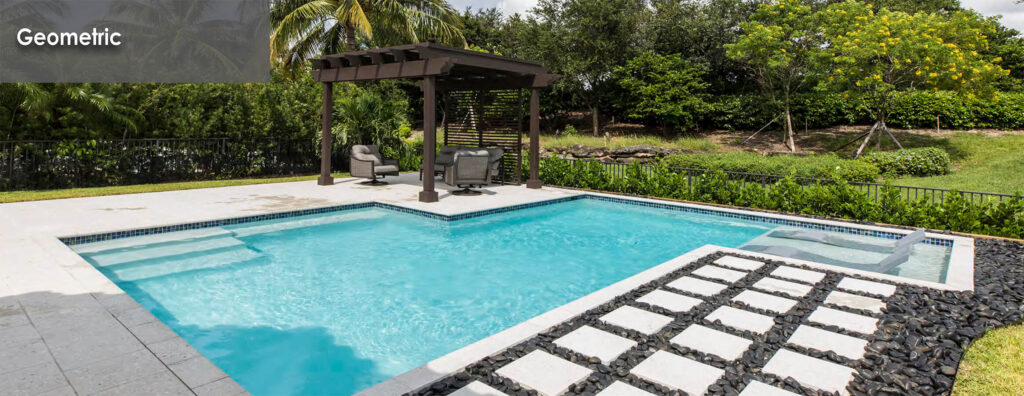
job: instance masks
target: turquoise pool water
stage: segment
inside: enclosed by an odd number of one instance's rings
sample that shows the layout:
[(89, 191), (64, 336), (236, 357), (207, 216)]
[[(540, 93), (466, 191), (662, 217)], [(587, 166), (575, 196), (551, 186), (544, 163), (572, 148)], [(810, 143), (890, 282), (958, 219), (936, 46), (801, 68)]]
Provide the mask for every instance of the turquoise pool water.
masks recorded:
[(129, 246), (129, 239), (75, 247), (101, 271), (255, 395), (316, 394), (351, 394), (544, 312), (708, 243), (735, 248), (776, 227), (772, 224), (584, 199), (447, 223), (415, 215), (373, 208), (186, 232), (176, 241), (170, 233)]

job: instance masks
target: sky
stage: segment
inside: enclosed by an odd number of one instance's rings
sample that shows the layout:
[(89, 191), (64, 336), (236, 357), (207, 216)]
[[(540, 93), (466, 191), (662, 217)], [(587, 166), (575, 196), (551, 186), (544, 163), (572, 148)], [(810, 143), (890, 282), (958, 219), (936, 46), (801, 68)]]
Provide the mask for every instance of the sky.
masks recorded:
[[(1003, 24), (1024, 32), (1024, 4), (1018, 4), (1013, 0), (961, 0), (961, 5), (967, 8), (971, 8), (986, 16), (1003, 15)], [(448, 0), (456, 9), (461, 11), (467, 7), (480, 8), (486, 8), (497, 7), (507, 14), (515, 12), (523, 13), (537, 4), (537, 0)]]

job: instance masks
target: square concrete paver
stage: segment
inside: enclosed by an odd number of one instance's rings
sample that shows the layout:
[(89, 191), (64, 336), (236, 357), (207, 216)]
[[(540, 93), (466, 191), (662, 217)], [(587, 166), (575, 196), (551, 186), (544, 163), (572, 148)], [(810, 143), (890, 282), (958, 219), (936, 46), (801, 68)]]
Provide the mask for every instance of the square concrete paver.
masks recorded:
[(604, 331), (588, 326), (583, 326), (555, 340), (554, 344), (574, 351), (586, 356), (599, 358), (603, 364), (608, 364), (637, 344), (635, 341)]
[(772, 271), (770, 275), (779, 278), (798, 281), (811, 284), (815, 284), (821, 281), (825, 277), (825, 273), (787, 266), (780, 266)]
[(765, 372), (783, 378), (792, 377), (801, 384), (807, 387), (828, 392), (838, 392), (843, 395), (849, 395), (846, 386), (853, 377), (854, 369), (838, 364), (815, 358), (785, 349), (781, 349), (768, 361), (763, 370)]
[(832, 304), (851, 308), (869, 311), (877, 313), (881, 313), (886, 304), (882, 300), (874, 298), (857, 295), (840, 291), (832, 291), (827, 297), (824, 302), (828, 304)]
[(769, 277), (765, 277), (756, 282), (753, 287), (761, 290), (780, 293), (789, 295), (793, 297), (802, 297), (807, 295), (813, 288), (810, 286), (802, 284)]
[(896, 290), (896, 286), (888, 284), (857, 279), (846, 277), (839, 282), (837, 286), (841, 289), (850, 291), (854, 291), (886, 297), (892, 296)]
[(135, 352), (94, 363), (75, 369), (65, 371), (66, 376), (76, 391), (81, 394), (90, 394), (136, 380), (140, 378), (155, 374), (166, 370), (164, 365), (151, 353), (147, 350)]
[(717, 356), (725, 360), (730, 361), (740, 358), (743, 354), (751, 345), (752, 341), (744, 338), (699, 325), (694, 324), (689, 326), (682, 332), (670, 340), (672, 343), (699, 351), (705, 353)]
[(751, 290), (745, 290), (731, 300), (744, 303), (752, 307), (781, 314), (786, 313), (796, 305), (798, 301), (790, 299), (776, 296)]
[(620, 381), (616, 381), (596, 395), (600, 396), (654, 396), (653, 394)]
[(21, 395), (30, 395), (39, 394), (67, 386), (68, 383), (58, 366), (52, 360), (38, 365), (32, 366), (2, 374), (0, 374), (0, 384), (4, 384), (0, 390), (0, 394)]
[(672, 322), (673, 318), (630, 306), (623, 306), (599, 318), (602, 321), (620, 327), (637, 331), (646, 335), (650, 335), (656, 333), (668, 324)]
[(692, 274), (708, 278), (716, 279), (731, 283), (735, 282), (745, 277), (749, 273), (724, 268), (712, 265), (705, 265), (693, 271)]
[(448, 395), (450, 396), (507, 396), (506, 394), (480, 381), (475, 381)]
[(719, 321), (725, 326), (733, 328), (761, 334), (766, 333), (775, 325), (774, 318), (760, 314), (727, 306), (723, 306), (710, 313), (705, 319), (712, 322)]
[(764, 265), (763, 262), (732, 256), (724, 256), (714, 261), (715, 264), (726, 267), (747, 271), (751, 271), (756, 270)]
[(37, 340), (32, 342), (3, 349), (0, 349), (0, 374), (25, 368), (38, 365), (52, 360), (52, 359), (46, 346), (42, 340)]
[(558, 395), (567, 390), (571, 385), (581, 382), (591, 374), (592, 370), (578, 365), (543, 351), (536, 350), (497, 370), (496, 373), (513, 381), (524, 387), (535, 390), (542, 395), (547, 395), (551, 396)]
[(875, 332), (878, 320), (874, 318), (839, 310), (823, 307), (818, 307), (812, 314), (808, 316), (808, 320), (815, 323), (840, 327), (848, 331), (869, 335)]
[(724, 374), (724, 370), (664, 351), (658, 351), (638, 364), (629, 372), (641, 378), (656, 384), (680, 390), (693, 395), (701, 395)]
[(187, 360), (168, 365), (169, 368), (187, 385), (191, 388), (195, 388), (218, 380), (228, 376), (209, 360), (202, 356), (198, 356)]
[(193, 389), (197, 396), (222, 396), (245, 395), (249, 395), (249, 393), (230, 377), (226, 377), (208, 384), (203, 385)]
[(739, 396), (799, 396), (798, 394), (782, 389), (757, 381), (752, 381), (740, 392)]
[(675, 312), (687, 312), (704, 301), (695, 298), (659, 289), (657, 289), (637, 299), (636, 301), (656, 306)]
[(866, 340), (805, 325), (800, 325), (788, 340), (789, 343), (808, 348), (824, 351), (832, 351), (841, 356), (854, 360), (859, 359), (863, 357), (865, 348), (868, 343)]
[(684, 276), (667, 284), (667, 286), (676, 289), (702, 296), (712, 296), (721, 292), (729, 286), (714, 282), (708, 281), (687, 276)]

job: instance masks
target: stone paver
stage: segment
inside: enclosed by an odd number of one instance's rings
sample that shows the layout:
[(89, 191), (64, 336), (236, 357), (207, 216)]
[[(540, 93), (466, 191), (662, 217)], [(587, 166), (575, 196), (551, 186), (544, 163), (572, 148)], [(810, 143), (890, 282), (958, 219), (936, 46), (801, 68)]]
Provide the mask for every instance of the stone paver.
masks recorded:
[(727, 288), (729, 286), (714, 282), (708, 281), (687, 276), (684, 276), (667, 284), (668, 287), (684, 291), (703, 296), (712, 296), (719, 293)]
[(596, 395), (600, 396), (653, 396), (653, 394), (620, 381), (616, 381)]
[(669, 341), (673, 343), (705, 353), (717, 356), (725, 360), (730, 361), (740, 358), (743, 354), (751, 345), (752, 341), (744, 338), (696, 324), (690, 326)]
[(719, 321), (724, 325), (733, 328), (761, 334), (765, 333), (771, 329), (775, 323), (773, 318), (771, 317), (748, 311), (727, 306), (723, 306), (710, 313), (705, 319), (712, 322)]
[(844, 311), (837, 310), (825, 307), (817, 307), (813, 313), (807, 317), (809, 321), (820, 324), (836, 326), (844, 329), (850, 331), (868, 335), (874, 333), (877, 328), (877, 319)]
[(762, 262), (743, 258), (732, 256), (724, 256), (714, 261), (715, 264), (726, 267), (747, 271), (752, 271), (756, 270), (765, 264)]
[(584, 380), (591, 374), (592, 370), (539, 350), (536, 350), (497, 370), (496, 373), (513, 381), (524, 387), (535, 390), (542, 395), (554, 396), (566, 391), (570, 386)]
[(798, 394), (782, 389), (757, 381), (752, 381), (740, 392), (739, 396), (799, 396)]
[(193, 395), (189, 388), (168, 370), (164, 370), (156, 374), (140, 378), (134, 381), (109, 389), (93, 394), (99, 396), (135, 396), (139, 395), (156, 396), (186, 396)]
[(165, 369), (163, 364), (149, 351), (142, 350), (91, 364), (75, 369), (65, 371), (66, 376), (76, 390), (82, 394), (90, 394), (133, 381), (139, 378), (158, 373)]
[(507, 396), (506, 394), (490, 386), (479, 381), (475, 381), (448, 395), (451, 396)]
[(4, 385), (0, 389), (0, 393), (14, 395), (31, 395), (45, 392), (64, 387), (69, 383), (56, 364), (50, 361), (44, 363), (5, 373), (0, 375), (0, 384)]
[(657, 289), (637, 299), (636, 301), (656, 306), (675, 312), (687, 312), (704, 301), (695, 298), (659, 289)]
[(693, 274), (707, 278), (716, 279), (731, 283), (735, 282), (745, 277), (749, 273), (740, 271), (733, 270), (712, 265), (705, 265), (693, 271), (692, 274)]
[(649, 335), (656, 333), (674, 320), (670, 317), (654, 313), (641, 309), (629, 306), (623, 306), (601, 317), (600, 320), (616, 326), (637, 331), (644, 334)]
[(780, 349), (766, 364), (763, 371), (783, 378), (792, 377), (801, 384), (807, 387), (828, 392), (838, 392), (843, 395), (849, 395), (846, 386), (853, 377), (854, 369), (845, 366), (808, 356), (786, 349)]
[(762, 290), (772, 292), (776, 292), (789, 295), (795, 297), (802, 297), (808, 294), (813, 288), (810, 286), (798, 283), (777, 279), (769, 277), (765, 277), (756, 282), (752, 287)]
[(248, 394), (249, 393), (230, 377), (226, 377), (208, 384), (203, 385), (193, 389), (197, 396), (228, 396)]
[(828, 304), (832, 304), (851, 308), (881, 313), (886, 304), (881, 300), (874, 298), (837, 291), (832, 291), (827, 297), (824, 302)]
[(788, 340), (789, 343), (822, 351), (832, 351), (841, 356), (854, 360), (859, 359), (863, 357), (865, 348), (868, 343), (866, 340), (805, 325), (800, 325)]
[(183, 382), (191, 388), (195, 388), (215, 381), (228, 376), (205, 357), (197, 356), (197, 357), (173, 364), (167, 365)]
[(886, 297), (892, 296), (896, 290), (896, 286), (877, 282), (868, 281), (846, 277), (839, 282), (837, 286), (841, 289), (850, 291), (854, 291)]
[(811, 284), (815, 284), (819, 282), (824, 278), (826, 274), (822, 272), (814, 271), (788, 266), (780, 266), (771, 272), (772, 276), (785, 279), (798, 281)]
[(553, 344), (572, 350), (589, 357), (595, 357), (601, 360), (603, 364), (608, 364), (616, 358), (638, 344), (635, 341), (604, 331), (588, 326), (583, 326), (555, 340)]
[(0, 374), (25, 368), (38, 365), (52, 360), (51, 356), (42, 340), (37, 340), (32, 342), (3, 349), (0, 349)]
[(745, 290), (732, 299), (738, 301), (753, 307), (781, 314), (786, 313), (796, 305), (798, 301), (790, 299), (751, 290)]
[(638, 377), (659, 385), (681, 390), (689, 394), (698, 395), (704, 394), (709, 386), (713, 384), (724, 374), (724, 370), (720, 369), (665, 351), (658, 351), (638, 364), (630, 372)]

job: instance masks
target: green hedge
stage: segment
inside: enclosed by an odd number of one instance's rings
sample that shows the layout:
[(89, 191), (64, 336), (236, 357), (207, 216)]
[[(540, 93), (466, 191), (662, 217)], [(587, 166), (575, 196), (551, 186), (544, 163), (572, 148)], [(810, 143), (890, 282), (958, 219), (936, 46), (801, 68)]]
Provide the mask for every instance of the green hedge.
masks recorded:
[(764, 156), (757, 153), (738, 152), (734, 153), (679, 154), (667, 157), (662, 160), (664, 166), (700, 169), (713, 169), (731, 172), (741, 172), (776, 175), (788, 175), (807, 178), (830, 178), (837, 170), (844, 179), (859, 182), (875, 182), (880, 174), (879, 167), (863, 161), (842, 159), (833, 154), (807, 156), (781, 155)]
[(997, 203), (990, 202), (972, 203), (959, 194), (949, 194), (942, 203), (932, 203), (924, 199), (917, 201), (907, 200), (899, 190), (889, 183), (879, 190), (877, 201), (844, 181), (822, 185), (799, 186), (793, 177), (787, 177), (766, 189), (757, 183), (746, 183), (728, 178), (725, 173), (718, 171), (693, 178), (693, 185), (688, 185), (688, 177), (674, 173), (663, 165), (646, 172), (639, 164), (631, 164), (624, 177), (614, 177), (599, 163), (587, 161), (568, 161), (556, 158), (547, 158), (541, 164), (540, 177), (546, 184), (606, 191), (730, 205), (808, 215), (826, 216), (918, 227), (1019, 238), (1024, 237), (1024, 198), (1019, 196)]
[(893, 152), (877, 152), (865, 157), (864, 161), (874, 164), (883, 174), (891, 176), (901, 176), (905, 175), (916, 176), (925, 176), (944, 175), (950, 173), (952, 162), (948, 154), (940, 148), (927, 147), (921, 148), (900, 150)]
[[(900, 128), (921, 128), (932, 129), (936, 127), (936, 116), (942, 129), (994, 128), (999, 129), (1024, 129), (1024, 93), (1000, 93), (995, 97), (963, 97), (950, 92), (910, 91), (898, 94), (894, 98), (887, 121), (888, 126)], [(794, 129), (831, 127), (837, 125), (869, 124), (873, 121), (864, 107), (853, 98), (847, 98), (840, 94), (825, 94), (815, 93), (795, 96), (793, 107)], [(708, 111), (698, 117), (698, 124), (704, 128), (754, 130), (759, 129), (778, 115), (770, 102), (760, 95), (721, 95), (713, 98)]]

